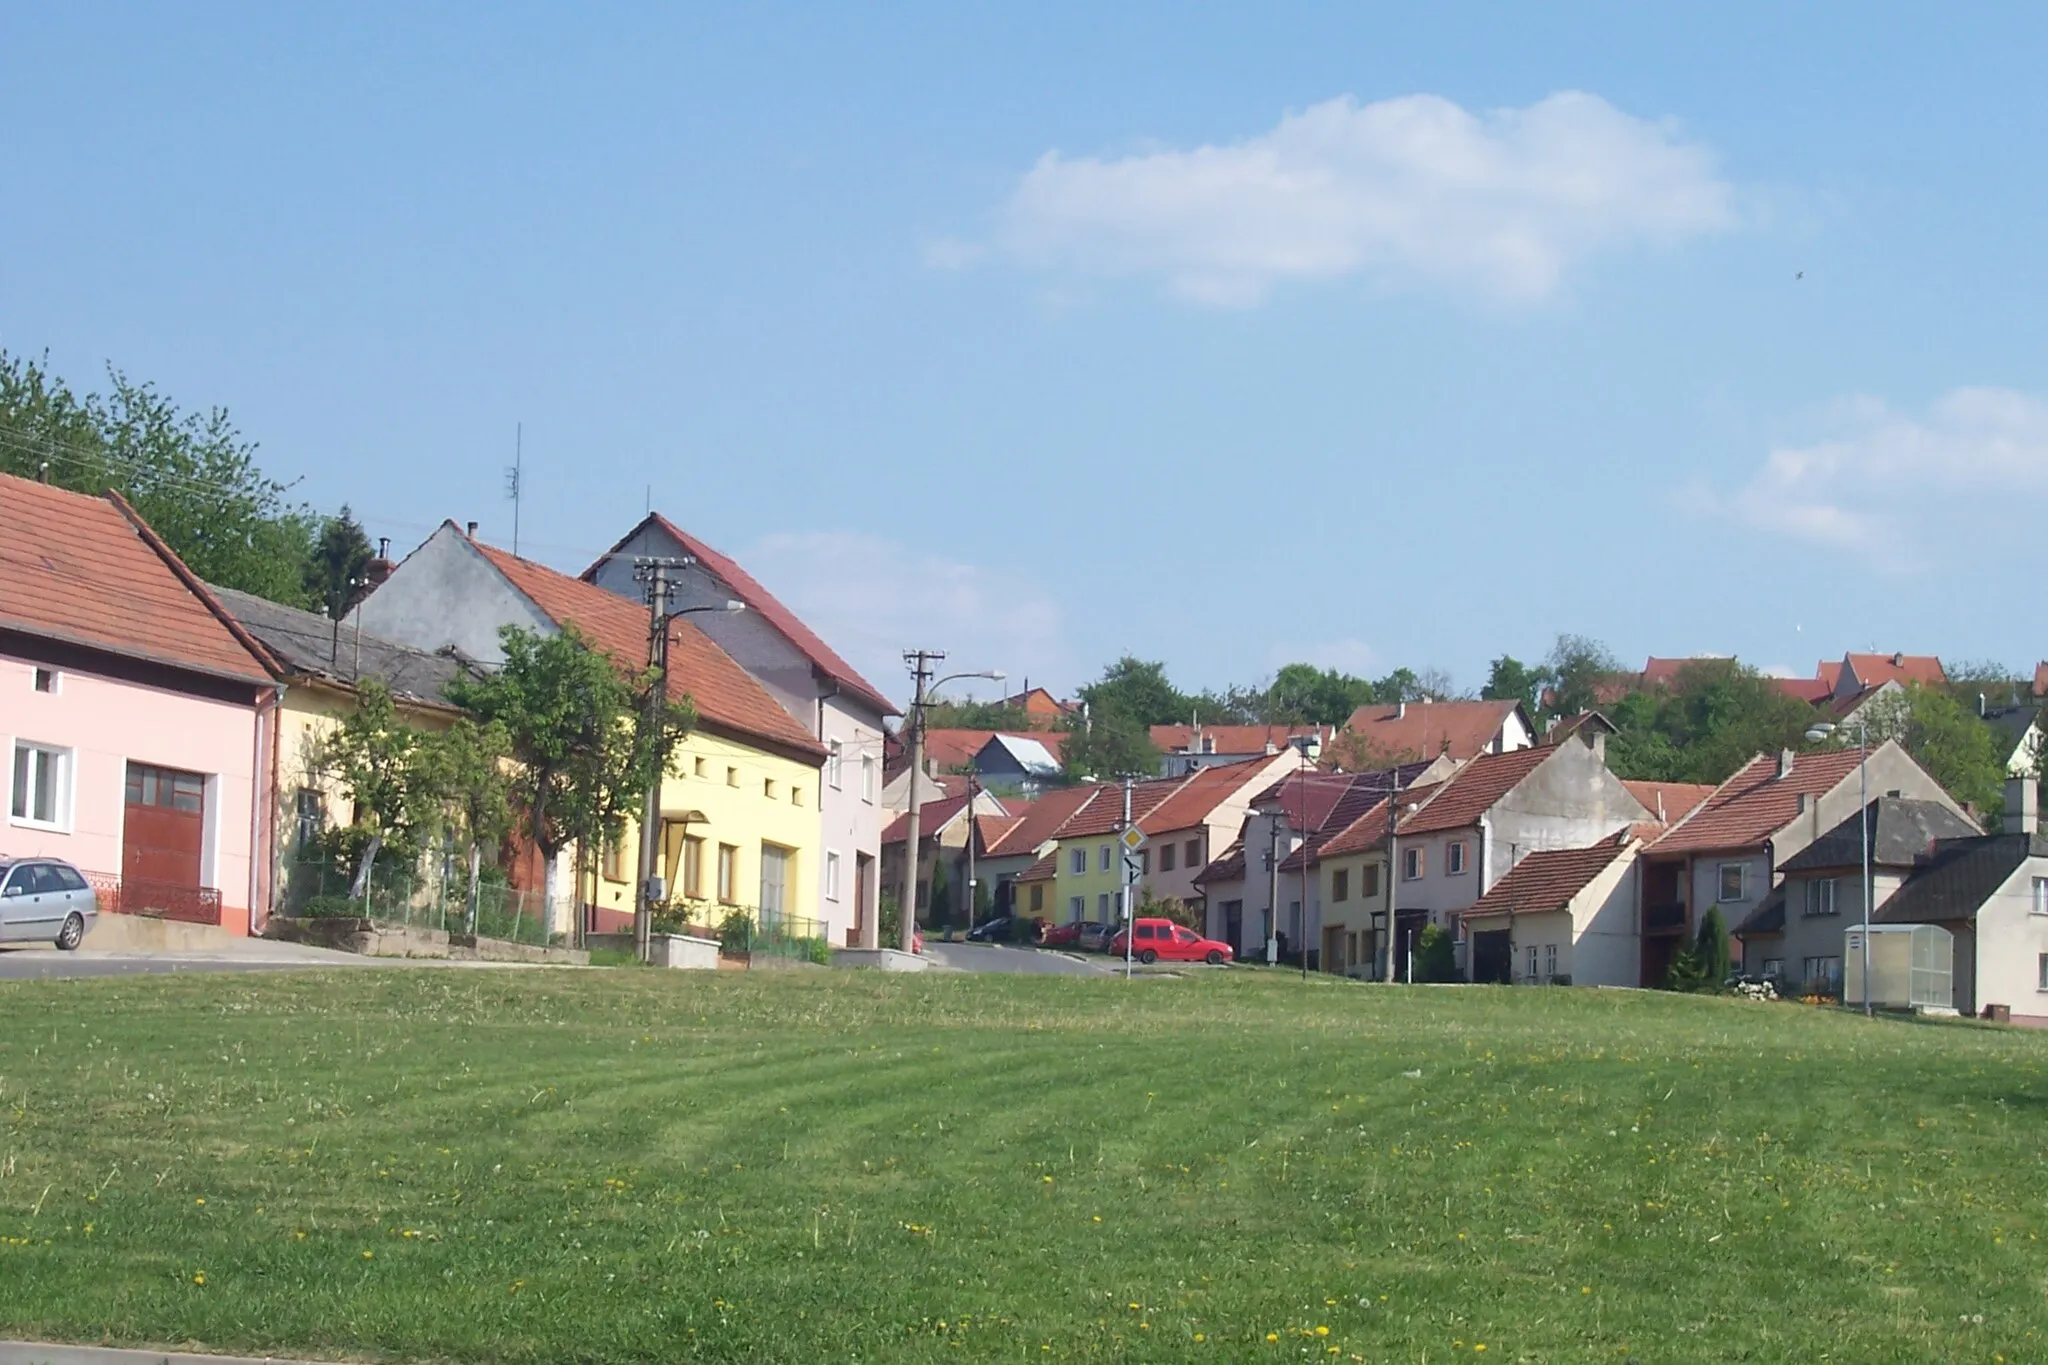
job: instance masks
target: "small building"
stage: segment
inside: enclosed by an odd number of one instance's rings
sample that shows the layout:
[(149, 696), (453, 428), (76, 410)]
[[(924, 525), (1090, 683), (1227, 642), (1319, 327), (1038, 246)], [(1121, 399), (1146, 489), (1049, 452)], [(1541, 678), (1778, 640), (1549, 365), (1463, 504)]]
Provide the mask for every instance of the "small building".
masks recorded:
[(1367, 759), (1360, 767), (1376, 769), (1414, 761), (1429, 761), (1443, 755), (1460, 760), (1530, 748), (1536, 741), (1535, 727), (1519, 701), (1421, 701), (1358, 706), (1343, 726), (1343, 743), (1332, 745), (1333, 750), (1355, 745)]
[(1633, 831), (1624, 831), (1585, 848), (1542, 850), (1522, 859), (1463, 914), (1475, 982), (1634, 986), (1639, 970), (1637, 855), (1641, 845)]

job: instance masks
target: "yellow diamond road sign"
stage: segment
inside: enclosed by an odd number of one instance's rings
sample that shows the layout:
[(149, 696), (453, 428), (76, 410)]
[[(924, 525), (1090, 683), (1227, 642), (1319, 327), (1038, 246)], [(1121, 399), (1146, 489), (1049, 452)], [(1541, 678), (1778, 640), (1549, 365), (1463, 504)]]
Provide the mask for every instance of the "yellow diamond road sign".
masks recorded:
[(1120, 836), (1120, 842), (1127, 851), (1135, 851), (1142, 847), (1147, 841), (1147, 836), (1138, 826), (1133, 825), (1126, 828)]

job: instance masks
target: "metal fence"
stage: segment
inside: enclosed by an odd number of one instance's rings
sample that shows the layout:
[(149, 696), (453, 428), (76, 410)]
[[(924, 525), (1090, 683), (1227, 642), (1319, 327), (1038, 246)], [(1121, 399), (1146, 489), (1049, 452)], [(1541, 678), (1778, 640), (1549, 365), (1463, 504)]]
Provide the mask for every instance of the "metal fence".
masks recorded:
[(367, 886), (357, 889), (353, 877), (328, 859), (307, 859), (287, 865), (283, 901), (285, 914), (305, 918), (339, 917), (367, 919), (387, 924), (545, 946), (563, 941), (564, 935), (552, 931), (541, 893), (514, 889), (500, 882), (481, 882), (474, 908), (468, 904), (466, 863), (439, 869), (429, 859), (422, 869), (376, 866)]

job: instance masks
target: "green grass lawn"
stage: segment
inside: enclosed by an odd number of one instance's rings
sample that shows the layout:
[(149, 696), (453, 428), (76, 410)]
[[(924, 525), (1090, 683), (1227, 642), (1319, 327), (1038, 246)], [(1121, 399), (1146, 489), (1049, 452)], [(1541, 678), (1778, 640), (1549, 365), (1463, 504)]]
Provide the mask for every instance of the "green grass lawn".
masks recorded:
[(1795, 1006), (1577, 990), (1381, 988), (1246, 971), (1138, 981), (860, 974), (398, 970), (8, 983), (0, 996), (0, 1335), (338, 1356), (489, 1361), (926, 1360), (2043, 1361), (2048, 1346), (2048, 1034), (1864, 1019)]

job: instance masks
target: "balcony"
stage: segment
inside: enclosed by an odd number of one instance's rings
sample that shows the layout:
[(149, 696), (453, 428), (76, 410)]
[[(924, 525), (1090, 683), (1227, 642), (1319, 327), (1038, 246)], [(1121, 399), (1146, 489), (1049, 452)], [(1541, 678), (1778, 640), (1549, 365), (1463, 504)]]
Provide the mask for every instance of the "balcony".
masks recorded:
[(1643, 909), (1643, 933), (1681, 932), (1686, 929), (1688, 920), (1686, 905), (1680, 901), (1671, 903), (1646, 904)]

